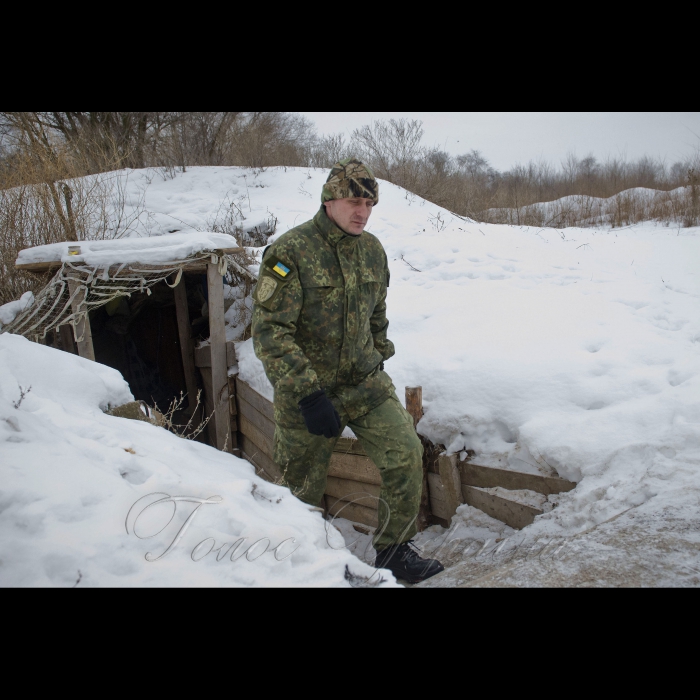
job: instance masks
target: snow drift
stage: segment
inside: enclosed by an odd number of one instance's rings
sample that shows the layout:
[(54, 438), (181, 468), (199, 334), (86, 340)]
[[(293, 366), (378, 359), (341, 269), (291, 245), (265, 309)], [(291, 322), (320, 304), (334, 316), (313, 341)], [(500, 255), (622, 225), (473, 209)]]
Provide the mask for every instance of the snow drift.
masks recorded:
[[(102, 411), (133, 399), (121, 375), (108, 367), (7, 334), (0, 336), (0, 450), (2, 469), (0, 492), (0, 586), (346, 586), (379, 582), (382, 577), (347, 551), (342, 536), (317, 513), (291, 495), (287, 489), (260, 480), (249, 463), (196, 442), (187, 441), (151, 424), (108, 416)], [(389, 572), (382, 572), (386, 585), (396, 585)]]

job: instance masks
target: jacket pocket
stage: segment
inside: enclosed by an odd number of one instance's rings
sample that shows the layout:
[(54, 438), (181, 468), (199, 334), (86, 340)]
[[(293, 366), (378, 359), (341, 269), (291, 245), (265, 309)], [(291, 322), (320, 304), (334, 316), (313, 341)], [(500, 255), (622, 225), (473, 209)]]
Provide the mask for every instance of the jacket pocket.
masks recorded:
[(320, 320), (330, 315), (339, 315), (342, 319), (344, 304), (344, 287), (339, 284), (333, 284), (331, 280), (323, 280), (323, 282), (331, 282), (326, 284), (302, 286), (303, 300), (303, 309), (302, 313), (304, 317), (312, 322), (316, 318)]

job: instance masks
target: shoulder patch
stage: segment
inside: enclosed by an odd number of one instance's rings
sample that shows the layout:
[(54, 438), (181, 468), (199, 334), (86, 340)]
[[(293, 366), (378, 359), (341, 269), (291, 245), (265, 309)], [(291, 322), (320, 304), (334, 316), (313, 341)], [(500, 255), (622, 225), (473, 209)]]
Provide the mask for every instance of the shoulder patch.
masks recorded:
[(279, 285), (277, 281), (269, 276), (263, 276), (260, 280), (257, 290), (257, 300), (262, 303), (268, 300), (273, 296)]
[(287, 265), (276, 257), (272, 256), (268, 260), (264, 260), (265, 267), (276, 275), (278, 279), (285, 279), (290, 274), (291, 270)]

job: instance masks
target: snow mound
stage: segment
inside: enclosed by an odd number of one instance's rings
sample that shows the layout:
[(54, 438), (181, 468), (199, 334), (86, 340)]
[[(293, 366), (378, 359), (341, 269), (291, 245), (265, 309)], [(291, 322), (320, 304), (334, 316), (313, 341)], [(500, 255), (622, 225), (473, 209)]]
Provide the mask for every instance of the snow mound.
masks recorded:
[(9, 325), (16, 317), (18, 315), (33, 305), (34, 301), (34, 296), (32, 292), (28, 291), (23, 294), (19, 300), (7, 303), (7, 304), (0, 306), (0, 331), (3, 325)]
[[(134, 400), (127, 385), (116, 370), (5, 333), (0, 338), (0, 448), (2, 471), (0, 490), (0, 580), (3, 586), (351, 586), (367, 577), (377, 584), (381, 575), (346, 551), (343, 536), (285, 488), (257, 479), (251, 464), (199, 443), (184, 440), (149, 423), (108, 416), (103, 410)], [(386, 586), (397, 585), (388, 572), (381, 572)]]

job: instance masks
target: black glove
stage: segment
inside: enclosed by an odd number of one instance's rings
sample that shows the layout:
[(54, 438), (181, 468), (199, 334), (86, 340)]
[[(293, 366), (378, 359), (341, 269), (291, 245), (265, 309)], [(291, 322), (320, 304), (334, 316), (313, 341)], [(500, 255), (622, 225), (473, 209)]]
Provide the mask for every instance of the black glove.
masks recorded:
[(340, 436), (341, 421), (338, 413), (329, 399), (323, 390), (318, 390), (301, 400), (298, 404), (308, 430), (313, 435), (322, 435), (328, 438), (334, 438)]

